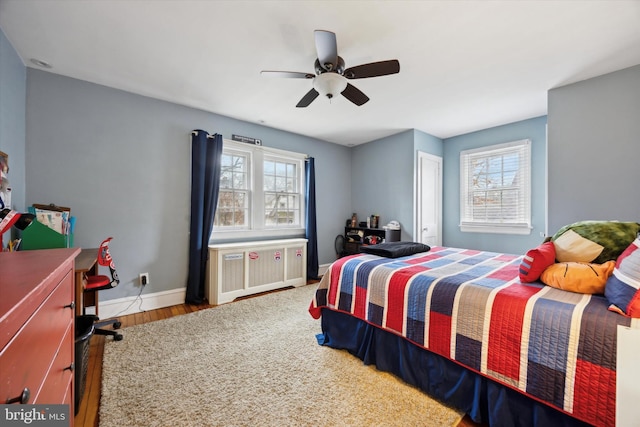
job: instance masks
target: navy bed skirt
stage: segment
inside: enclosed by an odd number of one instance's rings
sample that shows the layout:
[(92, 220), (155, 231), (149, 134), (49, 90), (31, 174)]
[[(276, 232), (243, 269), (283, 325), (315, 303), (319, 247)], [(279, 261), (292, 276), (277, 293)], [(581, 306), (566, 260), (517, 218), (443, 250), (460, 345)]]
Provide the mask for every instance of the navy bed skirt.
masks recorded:
[(474, 422), (487, 424), (491, 426), (545, 426), (585, 427), (589, 425), (528, 397), (510, 388), (497, 383), (465, 368), (441, 356), (428, 351), (413, 344), (399, 336), (378, 328), (347, 314), (323, 308), (321, 320), (323, 334), (318, 335), (319, 344), (338, 349), (345, 349), (368, 365), (374, 365), (380, 370), (392, 373), (437, 399), (468, 414)]

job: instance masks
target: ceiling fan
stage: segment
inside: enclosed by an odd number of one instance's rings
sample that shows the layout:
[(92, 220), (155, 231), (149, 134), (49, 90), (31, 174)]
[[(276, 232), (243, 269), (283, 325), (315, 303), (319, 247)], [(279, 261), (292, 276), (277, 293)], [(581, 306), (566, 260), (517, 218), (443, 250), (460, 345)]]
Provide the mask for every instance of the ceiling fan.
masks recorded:
[(313, 87), (298, 103), (295, 107), (306, 107), (321, 94), (329, 99), (339, 93), (359, 107), (370, 100), (364, 93), (351, 84), (346, 80), (383, 76), (398, 73), (401, 67), (397, 59), (363, 64), (345, 69), (345, 61), (337, 54), (337, 43), (335, 33), (323, 30), (314, 30), (317, 55), (315, 62), (315, 74), (301, 72), (279, 71), (261, 71), (261, 75), (289, 78), (313, 79)]

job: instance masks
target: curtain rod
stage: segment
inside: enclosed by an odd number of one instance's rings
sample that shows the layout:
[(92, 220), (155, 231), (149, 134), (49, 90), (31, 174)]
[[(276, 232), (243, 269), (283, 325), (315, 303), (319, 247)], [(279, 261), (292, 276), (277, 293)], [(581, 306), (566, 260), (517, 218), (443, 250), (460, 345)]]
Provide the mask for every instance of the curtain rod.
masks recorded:
[[(198, 131), (195, 130), (191, 132), (191, 134), (196, 136), (198, 135)], [(207, 134), (207, 138), (212, 138), (216, 135), (214, 133), (213, 135), (208, 133)]]
[[(308, 154), (300, 153), (297, 154), (302, 154), (304, 155), (304, 159), (308, 159), (312, 157)], [(191, 134), (196, 136), (198, 135), (198, 131), (195, 130), (191, 132)], [(213, 135), (207, 133), (207, 138), (213, 138), (215, 134)], [(255, 146), (256, 149), (260, 149), (263, 147), (261, 146)], [(264, 147), (268, 149), (270, 147)], [(238, 142), (236, 141), (231, 141), (234, 142)], [(289, 151), (287, 150), (282, 150), (285, 151)], [(275, 149), (278, 150), (280, 149)]]

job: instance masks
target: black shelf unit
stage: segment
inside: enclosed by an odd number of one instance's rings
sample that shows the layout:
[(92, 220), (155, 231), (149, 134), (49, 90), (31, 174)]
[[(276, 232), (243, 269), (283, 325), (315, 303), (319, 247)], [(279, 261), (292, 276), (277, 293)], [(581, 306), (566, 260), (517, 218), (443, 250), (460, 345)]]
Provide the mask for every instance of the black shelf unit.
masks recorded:
[(352, 227), (348, 225), (345, 229), (345, 252), (348, 254), (353, 254), (360, 253), (360, 247), (364, 244), (376, 244), (386, 240), (386, 230), (382, 228)]

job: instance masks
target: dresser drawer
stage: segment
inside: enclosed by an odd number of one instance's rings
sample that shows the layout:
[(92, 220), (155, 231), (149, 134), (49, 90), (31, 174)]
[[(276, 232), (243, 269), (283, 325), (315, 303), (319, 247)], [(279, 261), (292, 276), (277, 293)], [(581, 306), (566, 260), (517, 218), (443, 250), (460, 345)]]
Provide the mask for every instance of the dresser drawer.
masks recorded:
[(65, 398), (66, 390), (69, 388), (73, 378), (73, 373), (69, 368), (74, 360), (73, 354), (75, 348), (74, 343), (75, 339), (72, 325), (70, 322), (67, 331), (56, 356), (52, 363), (39, 393), (35, 398), (33, 403), (52, 404), (58, 403), (60, 404), (65, 403)]
[[(38, 396), (42, 384), (51, 367), (64, 339), (69, 340), (67, 334), (70, 330), (73, 339), (73, 329), (74, 309), (68, 306), (73, 300), (73, 284), (74, 276), (70, 270), (58, 285), (34, 313), (0, 353), (0, 377), (2, 381), (0, 385), (1, 392), (0, 401), (5, 401), (20, 395), (24, 388), (28, 388), (32, 394), (29, 403), (34, 403), (34, 399)], [(67, 343), (64, 352), (69, 352)]]

